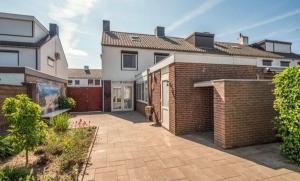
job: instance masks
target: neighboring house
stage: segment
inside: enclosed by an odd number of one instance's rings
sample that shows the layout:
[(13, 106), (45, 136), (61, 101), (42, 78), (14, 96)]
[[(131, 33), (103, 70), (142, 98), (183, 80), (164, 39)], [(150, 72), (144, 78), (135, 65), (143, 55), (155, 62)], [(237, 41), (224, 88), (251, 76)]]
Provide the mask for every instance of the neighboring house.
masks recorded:
[(300, 55), (291, 52), (291, 43), (273, 40), (266, 40), (249, 45), (248, 37), (240, 35), (238, 43), (218, 42), (214, 41), (214, 34), (196, 32), (185, 38), (167, 37), (163, 27), (157, 27), (153, 35), (110, 31), (109, 21), (104, 21), (102, 39), (102, 61), (104, 89), (104, 111), (133, 110), (144, 112), (145, 105), (150, 105), (154, 107), (153, 119), (174, 134), (183, 134), (198, 131), (204, 132), (214, 131), (214, 142), (226, 148), (274, 141), (274, 126), (271, 122), (274, 118), (272, 86), (271, 79), (275, 73), (286, 67), (300, 64)]
[(31, 16), (4, 13), (0, 13), (0, 83), (1, 95), (0, 103), (2, 103), (2, 98), (21, 93), (27, 93), (33, 100), (41, 105), (44, 114), (53, 111), (57, 108), (57, 97), (61, 95), (65, 95), (67, 80), (67, 71), (68, 65), (62, 45), (59, 36), (59, 27), (55, 24), (50, 24), (49, 30), (42, 25), (35, 17)]
[(102, 94), (103, 96), (102, 89), (102, 70), (100, 69), (91, 69), (87, 66), (84, 66), (84, 69), (69, 69), (68, 72), (68, 87), (67, 92), (68, 96), (74, 98), (77, 103), (76, 106), (73, 111), (79, 111), (77, 112), (88, 111), (102, 111)]

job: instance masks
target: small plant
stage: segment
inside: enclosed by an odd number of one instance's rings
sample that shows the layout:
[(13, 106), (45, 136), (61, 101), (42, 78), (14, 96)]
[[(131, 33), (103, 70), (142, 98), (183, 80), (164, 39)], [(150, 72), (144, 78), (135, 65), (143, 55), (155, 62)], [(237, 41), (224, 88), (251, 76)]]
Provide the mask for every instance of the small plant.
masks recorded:
[(9, 137), (0, 136), (0, 160), (4, 159), (17, 153), (16, 149), (14, 148), (13, 144), (10, 139)]
[(49, 131), (46, 138), (45, 149), (46, 152), (51, 154), (54, 155), (61, 155), (63, 151), (64, 141), (66, 135), (62, 133), (57, 133), (52, 130), (49, 130)]
[(17, 144), (20, 150), (25, 150), (26, 158), (26, 167), (28, 164), (28, 152), (35, 149), (39, 144), (41, 144), (45, 137), (46, 133), (46, 124), (40, 120), (41, 109), (39, 105), (31, 101), (25, 94), (21, 94), (16, 96), (16, 98), (6, 98), (3, 105), (2, 109), (6, 118), (9, 123), (9, 136), (13, 141), (13, 142)]
[(63, 109), (74, 108), (76, 106), (76, 102), (73, 98), (69, 97), (61, 96), (58, 98), (58, 101), (59, 109)]
[(32, 181), (34, 180), (33, 175), (33, 170), (28, 168), (29, 167), (25, 167), (21, 166), (23, 167), (6, 167), (1, 170), (0, 171), (0, 180), (15, 181), (16, 180)]
[(61, 114), (57, 116), (56, 116), (50, 120), (51, 125), (52, 125), (54, 130), (59, 132), (63, 132), (67, 130), (69, 126), (69, 122), (70, 116), (68, 113), (64, 113), (62, 114)]
[(275, 85), (275, 92), (274, 90), (275, 98), (274, 107), (278, 114), (275, 124), (277, 129), (278, 135), (283, 141), (280, 147), (282, 153), (290, 159), (295, 162), (300, 163), (300, 66), (291, 67), (286, 69), (282, 72), (276, 75), (273, 81)]

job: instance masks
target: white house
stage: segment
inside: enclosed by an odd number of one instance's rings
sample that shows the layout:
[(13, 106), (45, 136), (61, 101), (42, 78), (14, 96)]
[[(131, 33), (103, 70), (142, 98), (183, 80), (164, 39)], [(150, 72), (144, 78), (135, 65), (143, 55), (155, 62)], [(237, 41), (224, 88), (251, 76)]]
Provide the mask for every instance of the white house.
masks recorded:
[[(67, 79), (67, 69), (68, 65), (59, 36), (59, 27), (55, 24), (50, 24), (48, 31), (36, 18), (32, 16), (3, 13), (0, 13), (0, 67), (25, 67), (36, 70), (43, 73), (63, 79)], [(9, 83), (10, 75), (1, 74), (0, 84)]]
[(103, 20), (102, 49), (103, 87), (104, 111), (124, 111), (138, 109), (141, 102), (145, 106), (148, 102), (148, 80), (149, 71), (158, 70), (171, 63), (165, 57), (179, 57), (172, 62), (176, 62), (203, 63), (210, 64), (246, 65), (266, 68), (266, 71), (280, 71), (282, 68), (298, 64), (300, 60), (300, 56), (291, 51), (291, 43), (287, 42), (272, 40), (266, 40), (250, 45), (248, 43), (248, 37), (240, 35), (238, 43), (214, 42), (214, 34), (196, 32), (186, 38), (174, 37), (170, 37), (165, 35), (164, 27), (156, 27), (154, 34), (147, 34), (110, 31), (110, 21)]

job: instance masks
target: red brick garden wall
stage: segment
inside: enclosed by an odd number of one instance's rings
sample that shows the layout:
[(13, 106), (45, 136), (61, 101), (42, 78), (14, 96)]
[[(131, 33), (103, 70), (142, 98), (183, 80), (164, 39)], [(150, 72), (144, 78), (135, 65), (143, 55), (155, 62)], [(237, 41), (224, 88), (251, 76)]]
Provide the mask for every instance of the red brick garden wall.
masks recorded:
[(214, 82), (214, 125), (215, 129), (214, 134), (215, 143), (225, 148), (237, 147), (255, 144), (273, 142), (275, 139), (274, 121), (275, 113), (273, 106), (274, 97), (272, 92), (273, 88), (273, 85), (271, 81), (244, 80), (239, 81), (235, 80), (226, 80), (224, 81), (218, 81)]
[[(170, 69), (170, 81), (172, 80), (171, 75), (176, 76), (176, 78), (172, 86), (175, 86), (175, 99), (176, 103), (175, 105), (176, 115), (175, 119), (170, 119), (170, 123), (176, 125), (174, 133), (177, 134), (183, 134), (192, 132), (197, 131), (207, 131), (212, 130), (213, 120), (213, 92), (212, 88), (194, 88), (193, 85), (196, 82), (213, 80), (220, 79), (256, 79), (258, 74), (261, 79), (265, 76), (263, 69), (255, 66), (241, 65), (232, 65), (210, 64), (188, 63), (174, 63), (175, 67)], [(176, 123), (171, 123), (172, 122), (176, 119)], [(172, 117), (171, 113), (169, 117)]]
[(156, 122), (160, 123), (161, 119), (161, 102), (160, 104), (161, 96), (161, 72), (160, 70), (151, 74), (150, 74), (148, 78), (151, 91), (151, 95), (150, 100), (151, 98), (151, 104), (153, 107), (154, 111), (152, 115), (152, 119), (155, 123)]

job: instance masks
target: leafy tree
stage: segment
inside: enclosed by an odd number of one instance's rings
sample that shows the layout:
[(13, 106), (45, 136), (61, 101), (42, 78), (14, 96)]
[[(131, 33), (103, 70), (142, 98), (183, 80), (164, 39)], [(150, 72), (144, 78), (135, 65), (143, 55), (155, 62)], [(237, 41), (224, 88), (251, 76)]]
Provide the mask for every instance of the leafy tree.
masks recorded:
[(296, 162), (300, 163), (300, 66), (291, 67), (286, 69), (282, 72), (276, 75), (273, 81), (275, 85), (275, 92), (274, 90), (275, 97), (274, 108), (278, 111), (278, 115), (276, 119), (276, 126), (278, 134), (281, 138), (283, 142), (280, 146), (281, 151), (285, 155), (290, 159)]
[(12, 139), (18, 145), (20, 150), (25, 150), (26, 156), (26, 167), (28, 164), (28, 152), (34, 149), (42, 142), (45, 137), (46, 133), (46, 124), (40, 120), (41, 109), (39, 105), (31, 101), (25, 94), (21, 94), (16, 96), (15, 98), (6, 98), (3, 105), (2, 109), (5, 115), (5, 116), (9, 123), (9, 135)]
[(58, 101), (59, 109), (63, 109), (74, 108), (76, 106), (76, 102), (73, 98), (69, 97), (61, 96), (58, 98)]

